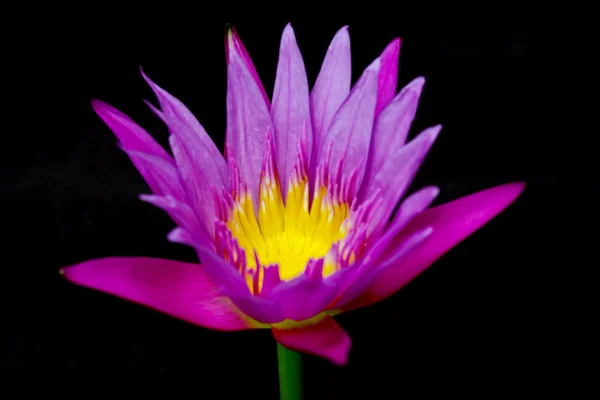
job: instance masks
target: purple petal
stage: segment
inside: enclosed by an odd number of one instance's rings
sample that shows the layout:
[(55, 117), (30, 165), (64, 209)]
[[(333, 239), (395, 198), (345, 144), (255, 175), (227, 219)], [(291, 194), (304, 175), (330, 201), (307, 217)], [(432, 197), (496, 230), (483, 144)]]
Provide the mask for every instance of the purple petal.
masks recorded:
[(136, 167), (149, 185), (155, 195), (166, 196), (170, 196), (181, 202), (187, 201), (187, 195), (181, 183), (181, 178), (177, 169), (172, 163), (163, 158), (144, 153), (124, 149)]
[(135, 123), (128, 117), (124, 114), (111, 106), (99, 100), (92, 100), (92, 106), (94, 110), (98, 115), (108, 126), (118, 138), (123, 148), (130, 150), (149, 154), (172, 161), (170, 156), (145, 130)]
[(419, 100), (425, 81), (423, 78), (417, 78), (401, 90), (401, 91), (394, 99), (378, 116), (375, 121), (369, 152), (369, 156), (362, 185), (360, 192), (359, 199), (369, 197), (372, 183), (374, 176), (379, 172), (390, 155), (400, 150), (405, 143), (412, 123), (415, 117)]
[(266, 323), (274, 323), (283, 321), (284, 317), (280, 308), (276, 303), (251, 294), (248, 287), (240, 274), (236, 268), (221, 258), (213, 251), (205, 247), (197, 247), (196, 250), (202, 263), (207, 273), (215, 283), (222, 285), (223, 293), (229, 297), (235, 305), (247, 315), (259, 322)]
[(282, 192), (285, 196), (287, 192), (288, 177), (292, 176), (292, 171), (297, 157), (299, 141), (305, 133), (307, 149), (312, 149), (312, 131), (311, 127), (308, 83), (304, 64), (292, 27), (288, 24), (283, 33), (281, 41), (280, 52), (271, 111), (271, 116), (275, 131), (276, 156), (278, 172), (281, 178)]
[[(365, 165), (367, 160), (372, 129), (375, 107), (377, 99), (377, 84), (379, 65), (379, 60), (375, 60), (365, 71), (354, 87), (346, 100), (342, 105), (335, 116), (328, 131), (321, 141), (319, 148), (319, 165), (323, 165), (326, 156), (330, 153), (328, 177), (334, 183), (337, 169), (341, 163), (341, 176), (351, 176), (358, 165), (357, 184), (362, 180)], [(353, 196), (354, 192), (349, 194)]]
[(210, 237), (214, 237), (214, 219), (216, 215), (216, 206), (212, 192), (212, 187), (206, 175), (207, 171), (198, 164), (198, 160), (189, 151), (189, 147), (186, 147), (177, 136), (171, 135), (169, 139), (173, 153), (178, 165), (183, 184), (189, 197), (189, 203), (199, 220), (202, 226), (202, 230), (206, 232)]
[(252, 61), (247, 51), (235, 29), (236, 28), (230, 27), (227, 31), (225, 39), (226, 57), (228, 64), (230, 57), (230, 53), (235, 52), (240, 58), (244, 64), (260, 90), (267, 108), (270, 108), (270, 103), (268, 97)]
[[(162, 110), (162, 114), (171, 134), (178, 138), (191, 162), (186, 163), (184, 167), (192, 169), (197, 178), (191, 182), (203, 182), (219, 186), (231, 187), (226, 161), (215, 144), (195, 117), (183, 103), (150, 80), (148, 76), (141, 71), (142, 75), (157, 97)], [(180, 166), (180, 160), (176, 160)]]
[(406, 258), (377, 275), (365, 293), (346, 308), (353, 309), (378, 302), (388, 297), (400, 289), (448, 251), (485, 224), (516, 200), (525, 188), (525, 183), (511, 183), (484, 190), (439, 206), (429, 209), (418, 215), (394, 241), (391, 246), (401, 243), (408, 235), (426, 226), (432, 226), (434, 230), (432, 234), (424, 244), (410, 253)]
[(382, 200), (382, 204), (372, 218), (372, 225), (377, 229), (381, 229), (388, 220), (393, 210), (408, 188), (424, 159), (427, 153), (433, 144), (442, 127), (439, 125), (425, 130), (408, 144), (390, 156), (383, 166), (373, 179), (371, 192), (377, 196)]
[[(336, 113), (343, 102), (349, 94), (351, 83), (351, 62), (350, 39), (348, 33), (348, 27), (346, 26), (338, 31), (330, 44), (317, 79), (310, 95), (311, 113), (313, 133), (313, 144), (316, 150), (321, 139), (326, 133)], [(315, 157), (319, 154), (313, 153)]]
[(177, 227), (172, 230), (167, 236), (167, 238), (170, 242), (182, 244), (190, 246), (194, 246), (197, 245), (193, 235), (190, 232), (183, 228)]
[(331, 309), (337, 309), (342, 308), (362, 294), (370, 286), (374, 279), (384, 271), (397, 263), (402, 263), (402, 260), (407, 257), (428, 239), (433, 232), (433, 227), (425, 227), (413, 233), (392, 250), (388, 250), (388, 257), (380, 262), (382, 264), (372, 263), (366, 263), (357, 268), (351, 281), (345, 282), (336, 299), (328, 308)]
[(177, 225), (185, 229), (192, 235), (193, 243), (198, 245), (207, 246), (211, 245), (213, 242), (208, 233), (198, 220), (196, 215), (192, 209), (185, 203), (179, 201), (169, 196), (141, 195), (140, 199), (164, 210), (173, 220)]
[(328, 316), (322, 321), (316, 324), (300, 328), (281, 330), (273, 328), (272, 331), (274, 338), (282, 345), (293, 350), (312, 354), (324, 358), (337, 365), (342, 366), (347, 364), (351, 345), (351, 339), (347, 333), (333, 318)]
[(363, 261), (366, 263), (377, 263), (381, 259), (380, 257), (389, 246), (392, 241), (411, 220), (428, 207), (439, 193), (438, 187), (426, 187), (406, 198), (402, 203), (393, 219), (383, 234), (369, 250)]
[(260, 89), (237, 52), (230, 52), (228, 67), (227, 102), (227, 134), (226, 141), (239, 167), (242, 180), (248, 187), (254, 199), (258, 199), (258, 193), (262, 164), (266, 147), (265, 145), (267, 133), (273, 130), (269, 111), (262, 97)]
[(108, 258), (91, 260), (72, 266), (64, 268), (61, 272), (66, 279), (79, 285), (117, 296), (200, 326), (221, 331), (235, 331), (262, 327), (238, 310), (228, 298), (223, 296), (218, 287), (206, 274), (201, 265), (160, 259), (125, 257)]
[(379, 74), (378, 93), (378, 98), (375, 113), (376, 116), (386, 107), (395, 95), (396, 91), (398, 74), (398, 65), (400, 48), (401, 42), (400, 38), (396, 38), (385, 48), (380, 58), (381, 62), (381, 66)]
[(311, 278), (305, 275), (302, 275), (298, 277), (280, 284), (273, 289), (272, 294), (267, 298), (280, 305), (286, 318), (295, 321), (301, 321), (312, 317), (322, 312), (332, 299), (336, 291), (336, 286), (322, 279)]

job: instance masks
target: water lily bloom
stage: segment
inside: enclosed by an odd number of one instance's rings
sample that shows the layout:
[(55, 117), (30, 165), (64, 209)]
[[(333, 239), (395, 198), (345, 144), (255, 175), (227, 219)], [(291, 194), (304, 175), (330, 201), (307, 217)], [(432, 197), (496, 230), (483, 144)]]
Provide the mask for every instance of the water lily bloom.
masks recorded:
[(346, 26), (339, 30), (330, 44), (316, 81), (310, 90), (304, 64), (292, 27), (287, 25), (282, 35), (273, 96), (268, 96), (238, 35), (231, 28), (226, 34), (227, 74), (227, 117), (225, 150), (221, 152), (192, 113), (176, 98), (141, 73), (156, 95), (160, 107), (149, 106), (168, 127), (171, 153), (160, 147), (145, 130), (110, 105), (94, 100), (91, 106), (117, 137), (120, 145), (153, 191), (140, 198), (166, 211), (176, 224), (167, 239), (190, 246), (197, 252), (200, 264), (153, 258), (115, 257), (90, 260), (61, 270), (66, 280), (126, 299), (206, 328), (223, 331), (270, 329), (276, 341), (286, 348), (321, 356), (338, 365), (347, 364), (351, 341), (347, 333), (333, 318), (337, 314), (381, 301), (392, 295), (452, 248), (512, 203), (523, 192), (523, 183), (501, 185), (431, 208), (439, 188), (429, 186), (407, 194), (408, 187), (442, 127), (428, 128), (407, 142), (425, 79), (417, 77), (396, 94), (400, 39), (394, 39), (351, 87), (350, 40)]

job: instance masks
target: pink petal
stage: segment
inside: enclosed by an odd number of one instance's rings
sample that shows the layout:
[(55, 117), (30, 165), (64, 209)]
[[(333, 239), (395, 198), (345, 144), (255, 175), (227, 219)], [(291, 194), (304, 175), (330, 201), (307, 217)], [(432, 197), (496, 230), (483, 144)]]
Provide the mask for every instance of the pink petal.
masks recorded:
[(348, 27), (346, 26), (338, 31), (330, 44), (317, 79), (310, 95), (311, 113), (313, 133), (314, 138), (313, 143), (316, 148), (320, 142), (321, 138), (327, 131), (331, 122), (339, 108), (348, 95), (350, 90), (351, 82), (351, 62), (350, 39), (348, 33)]
[(227, 84), (227, 129), (226, 142), (236, 160), (242, 180), (248, 187), (254, 199), (258, 199), (258, 192), (264, 154), (266, 147), (266, 134), (273, 131), (270, 114), (262, 96), (261, 90), (237, 52), (230, 51), (229, 56)]
[(369, 288), (355, 301), (346, 308), (352, 309), (372, 304), (385, 299), (400, 289), (448, 251), (485, 224), (511, 204), (521, 194), (525, 187), (525, 183), (511, 183), (484, 190), (442, 205), (429, 209), (418, 215), (392, 244), (392, 247), (396, 246), (413, 232), (425, 226), (432, 226), (434, 231), (425, 243), (413, 251), (398, 264), (387, 269), (375, 277)]
[[(319, 145), (318, 162), (322, 166), (327, 155), (331, 150), (328, 175), (331, 182), (335, 179), (337, 168), (342, 162), (342, 176), (351, 176), (358, 165), (357, 183), (360, 184), (367, 160), (374, 116), (375, 107), (377, 100), (377, 83), (380, 60), (375, 60), (364, 72), (346, 100), (336, 114), (326, 134)], [(356, 193), (350, 193), (351, 197)]]
[(273, 335), (277, 342), (286, 347), (296, 351), (308, 353), (324, 358), (337, 365), (342, 366), (347, 364), (351, 345), (351, 339), (347, 333), (333, 318), (328, 316), (322, 321), (316, 324), (301, 328), (285, 330), (272, 329)]
[(310, 116), (309, 95), (308, 83), (304, 64), (292, 27), (288, 24), (283, 33), (281, 41), (280, 52), (271, 111), (271, 115), (275, 131), (276, 158), (283, 194), (287, 194), (288, 177), (292, 176), (292, 172), (298, 151), (298, 144), (303, 135), (306, 134), (307, 148), (312, 150), (312, 132)]
[(213, 141), (189, 109), (180, 101), (156, 84), (141, 70), (143, 77), (154, 92), (160, 104), (162, 114), (171, 134), (178, 138), (184, 150), (189, 156), (186, 161), (176, 159), (178, 166), (190, 169), (197, 178), (192, 180), (184, 179), (190, 183), (201, 182), (230, 188), (230, 180), (226, 161)]
[(91, 106), (97, 114), (108, 126), (119, 140), (124, 149), (150, 154), (172, 162), (172, 158), (146, 131), (121, 112), (113, 107), (99, 100), (92, 100)]
[(229, 27), (229, 28), (225, 37), (226, 59), (229, 64), (230, 53), (235, 52), (240, 58), (245, 65), (250, 74), (259, 88), (266, 104), (267, 108), (270, 108), (270, 103), (268, 97), (252, 61), (247, 51), (234, 27)]
[(425, 81), (423, 78), (417, 78), (404, 87), (401, 91), (394, 99), (378, 116), (375, 121), (369, 152), (369, 158), (367, 164), (363, 181), (360, 192), (359, 198), (367, 198), (371, 193), (372, 187), (372, 182), (375, 176), (381, 169), (390, 155), (400, 150), (405, 144), (412, 123), (415, 117), (419, 100)]
[(91, 260), (60, 270), (66, 279), (79, 285), (114, 295), (123, 299), (131, 301), (197, 325), (220, 331), (234, 331), (259, 328), (258, 324), (240, 312), (229, 299), (222, 295), (215, 284), (206, 274), (201, 265), (161, 259), (126, 257), (112, 257), (100, 259)]
[(385, 48), (380, 58), (381, 62), (381, 66), (379, 74), (379, 81), (378, 98), (375, 113), (376, 116), (386, 107), (395, 95), (398, 75), (398, 65), (401, 40), (397, 37)]
[(372, 217), (372, 224), (379, 229), (387, 222), (392, 212), (407, 189), (415, 176), (427, 153), (433, 144), (441, 129), (440, 125), (425, 130), (408, 144), (389, 156), (389, 158), (373, 179), (371, 185), (372, 187), (371, 192), (382, 200), (382, 204)]

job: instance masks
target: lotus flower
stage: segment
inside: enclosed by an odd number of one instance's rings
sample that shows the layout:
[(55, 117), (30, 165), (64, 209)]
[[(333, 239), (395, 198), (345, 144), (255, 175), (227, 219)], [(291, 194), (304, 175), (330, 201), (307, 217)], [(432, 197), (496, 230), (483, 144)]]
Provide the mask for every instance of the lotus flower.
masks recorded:
[(200, 264), (153, 258), (113, 257), (91, 260), (60, 270), (69, 281), (140, 304), (206, 328), (223, 331), (270, 329), (277, 342), (286, 348), (317, 355), (339, 365), (347, 364), (351, 341), (347, 333), (333, 318), (337, 314), (381, 301), (400, 289), (436, 260), (512, 203), (523, 192), (523, 183), (511, 183), (488, 189), (433, 208), (428, 208), (440, 190), (428, 186), (407, 195), (407, 189), (442, 127), (434, 125), (406, 143), (425, 79), (418, 77), (396, 94), (400, 39), (393, 40), (351, 88), (350, 42), (347, 27), (340, 29), (332, 40), (313, 88), (309, 90), (304, 64), (292, 27), (287, 25), (282, 36), (273, 97), (269, 99), (248, 54), (234, 29), (229, 29), (226, 36), (227, 72), (227, 118), (225, 151), (221, 153), (196, 118), (180, 101), (142, 74), (156, 95), (161, 109), (149, 105), (169, 129), (172, 156), (127, 116), (105, 103), (94, 100), (91, 106), (117, 137), (121, 145), (153, 192), (140, 198), (166, 211), (176, 224), (167, 239), (193, 247), (199, 256)]

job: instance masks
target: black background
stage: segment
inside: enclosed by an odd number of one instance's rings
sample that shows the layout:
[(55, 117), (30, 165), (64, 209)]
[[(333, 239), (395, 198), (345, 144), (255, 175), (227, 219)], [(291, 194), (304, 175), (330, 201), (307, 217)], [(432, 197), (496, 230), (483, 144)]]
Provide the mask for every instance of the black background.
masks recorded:
[(372, 16), (359, 7), (351, 14), (328, 18), (270, 11), (259, 20), (249, 12), (214, 13), (205, 7), (140, 6), (127, 13), (123, 8), (96, 4), (88, 9), (77, 7), (39, 9), (7, 36), (5, 86), (18, 89), (7, 97), (13, 107), (6, 109), (2, 169), (2, 222), (6, 236), (2, 278), (2, 323), (0, 349), (0, 381), (25, 389), (64, 395), (107, 389), (111, 392), (184, 389), (192, 398), (278, 397), (275, 344), (268, 331), (229, 333), (212, 332), (126, 302), (63, 282), (57, 271), (62, 266), (93, 258), (113, 255), (150, 256), (195, 261), (194, 252), (164, 239), (173, 224), (163, 212), (137, 199), (148, 189), (107, 128), (91, 110), (90, 100), (97, 97), (121, 109), (166, 145), (167, 130), (141, 101), (154, 99), (139, 73), (139, 65), (159, 84), (187, 105), (222, 149), (225, 120), (226, 76), (223, 37), (226, 22), (233, 22), (252, 57), (268, 93), (272, 92), (281, 32), (288, 21), (292, 22), (312, 86), (330, 40), (341, 25), (350, 25), (354, 80), (396, 35), (402, 37), (399, 88), (418, 75), (427, 80), (411, 137), (423, 128), (440, 123), (444, 126), (412, 188), (434, 183), (442, 189), (436, 205), (494, 185), (520, 180), (528, 182), (527, 190), (515, 204), (440, 260), (407, 287), (383, 303), (337, 317), (354, 340), (349, 366), (339, 369), (320, 359), (305, 357), (305, 394), (310, 399), (368, 396), (372, 398), (409, 397), (409, 393), (459, 395), (572, 393), (593, 373), (584, 364), (593, 356), (585, 341), (597, 312), (590, 312), (593, 289), (585, 289), (598, 262), (584, 253), (595, 245), (599, 186), (595, 170), (594, 129), (583, 121), (592, 108), (579, 105), (581, 88), (593, 97), (588, 60), (592, 48), (581, 44), (588, 36), (562, 14), (524, 13), (520, 8), (453, 10), (432, 15), (432, 9), (396, 11), (380, 6)]

